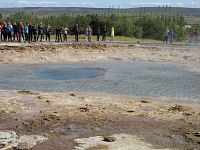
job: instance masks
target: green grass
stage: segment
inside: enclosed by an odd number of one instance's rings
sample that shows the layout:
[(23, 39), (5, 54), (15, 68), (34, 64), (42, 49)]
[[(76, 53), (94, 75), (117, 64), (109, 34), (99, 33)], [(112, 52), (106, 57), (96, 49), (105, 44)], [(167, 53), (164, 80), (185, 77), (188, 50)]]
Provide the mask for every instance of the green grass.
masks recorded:
[(187, 24), (200, 24), (200, 17), (187, 17), (185, 18), (187, 22)]
[[(115, 36), (115, 40), (118, 41), (124, 41), (137, 42), (138, 41), (145, 42), (143, 41), (148, 42), (155, 42), (159, 40), (147, 39), (141, 39), (140, 37), (140, 39), (133, 37), (119, 36)], [(108, 39), (110, 38), (111, 39), (109, 36)]]
[[(136, 42), (140, 41), (141, 42), (158, 42), (158, 40), (148, 39), (140, 39), (133, 37), (119, 36), (115, 36), (115, 41), (125, 41), (132, 42)], [(85, 35), (80, 35), (79, 38), (80, 41), (86, 41), (86, 39)], [(68, 41), (74, 41), (74, 35), (68, 35)], [(97, 37), (96, 36), (92, 36), (92, 41), (96, 41), (97, 39)], [(110, 36), (107, 36), (106, 40), (109, 41), (112, 39)], [(53, 40), (55, 40), (55, 35), (52, 35), (51, 38)], [(103, 37), (100, 37), (100, 42), (102, 38)]]

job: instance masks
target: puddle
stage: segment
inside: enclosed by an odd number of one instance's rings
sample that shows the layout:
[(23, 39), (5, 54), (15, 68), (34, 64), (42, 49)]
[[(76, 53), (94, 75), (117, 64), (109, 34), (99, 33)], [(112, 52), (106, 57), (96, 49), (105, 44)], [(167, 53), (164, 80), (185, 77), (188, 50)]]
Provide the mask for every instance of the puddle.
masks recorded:
[(72, 80), (87, 79), (94, 78), (99, 76), (103, 76), (105, 72), (105, 70), (100, 68), (76, 68), (64, 67), (60, 67), (62, 68), (51, 69), (39, 71), (34, 72), (33, 75), (39, 78), (55, 80)]
[(25, 89), (42, 91), (49, 92), (60, 92), (64, 91), (85, 92), (104, 92), (122, 95), (153, 97), (165, 97), (200, 99), (200, 74), (193, 72), (182, 66), (158, 63), (154, 62), (134, 61), (98, 61), (96, 62), (82, 62), (63, 64), (28, 64), (24, 65), (2, 64), (0, 66), (0, 89), (12, 89), (21, 90)]

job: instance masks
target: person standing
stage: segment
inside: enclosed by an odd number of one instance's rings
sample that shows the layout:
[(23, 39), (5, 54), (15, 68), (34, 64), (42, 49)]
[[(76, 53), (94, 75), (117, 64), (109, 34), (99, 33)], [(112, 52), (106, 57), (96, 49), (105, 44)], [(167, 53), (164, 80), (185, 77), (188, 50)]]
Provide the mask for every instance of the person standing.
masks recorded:
[(194, 32), (194, 28), (193, 27), (189, 27), (188, 30), (188, 43), (192, 43), (193, 41), (193, 40), (194, 34), (193, 36)]
[(199, 33), (197, 29), (197, 27), (194, 32), (194, 36), (195, 44), (199, 43), (198, 42), (199, 37)]
[(99, 41), (101, 33), (100, 28), (99, 26), (97, 29), (97, 41)]
[(28, 42), (29, 40), (29, 27), (28, 29), (29, 25), (29, 24), (26, 23), (24, 26), (24, 27), (25, 41), (23, 42)]
[(107, 28), (106, 25), (105, 25), (102, 30), (102, 41), (106, 41)]
[(67, 42), (68, 29), (66, 26), (63, 30), (63, 41), (66, 42)]
[(43, 38), (44, 34), (44, 29), (42, 24), (41, 22), (39, 26), (38, 24), (38, 34), (37, 40), (38, 42), (40, 36), (40, 42), (42, 42), (42, 41), (44, 37)]
[(51, 28), (49, 24), (46, 29), (46, 41), (50, 41), (49, 42), (51, 41), (50, 35), (51, 37)]
[(63, 27), (60, 27), (59, 30), (59, 38), (61, 42), (63, 41), (62, 36), (63, 31)]
[(86, 29), (86, 37), (88, 42), (92, 42), (91, 41), (92, 32), (93, 32), (91, 27), (90, 26), (89, 24), (88, 27)]
[(174, 39), (174, 31), (171, 29), (168, 34), (169, 43), (172, 44)]
[(60, 35), (59, 37), (60, 32), (60, 28), (57, 27), (56, 30), (56, 35), (55, 42), (60, 42)]
[(18, 23), (14, 22), (13, 27), (13, 40), (14, 42), (16, 38), (18, 42), (18, 39), (19, 41), (18, 36), (17, 24)]
[(111, 41), (114, 41), (115, 31), (113, 26), (111, 29)]
[(21, 42), (21, 27), (20, 23), (18, 23), (17, 28), (18, 41)]
[(30, 22), (28, 27), (29, 29), (29, 34), (28, 32), (29, 36), (28, 34), (29, 40), (28, 38), (29, 42), (32, 42), (33, 40), (33, 27), (31, 22)]
[(35, 24), (33, 27), (33, 41), (36, 42), (37, 40), (38, 29), (37, 28)]
[(3, 41), (3, 23), (0, 22), (0, 31), (1, 41)]
[(165, 34), (164, 32), (163, 43), (164, 45), (166, 43), (167, 45), (168, 41), (168, 35), (169, 31), (168, 28)]
[(8, 31), (7, 24), (8, 23), (4, 22), (2, 30), (3, 32), (3, 40), (4, 42), (7, 41)]
[(25, 39), (24, 34), (24, 25), (21, 21), (20, 23), (21, 29), (21, 36), (24, 42)]
[(77, 23), (74, 29), (75, 38), (75, 42), (78, 42), (79, 40), (79, 36), (80, 32), (79, 25)]
[(13, 29), (13, 25), (9, 22), (7, 27), (8, 31), (8, 41), (12, 42), (12, 35)]

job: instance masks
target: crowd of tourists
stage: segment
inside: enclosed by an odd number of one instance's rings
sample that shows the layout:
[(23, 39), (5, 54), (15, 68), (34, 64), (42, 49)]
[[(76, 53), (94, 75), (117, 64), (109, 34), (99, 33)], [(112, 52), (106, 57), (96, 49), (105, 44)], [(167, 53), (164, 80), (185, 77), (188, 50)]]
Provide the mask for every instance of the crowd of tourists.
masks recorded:
[[(197, 44), (199, 40), (200, 35), (198, 29), (194, 27), (189, 26), (189, 28), (188, 26), (186, 30), (187, 32), (187, 41), (185, 42), (189, 43), (193, 43)], [(169, 29), (171, 30), (167, 30), (166, 34), (164, 36), (163, 43), (170, 44), (172, 44), (174, 42), (175, 32), (174, 33), (173, 29)]]
[[(4, 23), (0, 23), (0, 31), (1, 41), (10, 42), (14, 41), (23, 42), (34, 42), (41, 41), (39, 42), (46, 41), (51, 41), (52, 30), (50, 25), (47, 25), (45, 28), (41, 22), (39, 25), (33, 25), (30, 23), (25, 23), (21, 22), (17, 23), (16, 22), (12, 24), (9, 22), (10, 23), (2, 22)], [(59, 27), (55, 29), (55, 42), (67, 42), (68, 38), (69, 29), (66, 27)], [(102, 36), (102, 41), (106, 41), (106, 36), (108, 31), (106, 26), (105, 26), (102, 28), (98, 27), (96, 32), (97, 36), (97, 41), (100, 41), (100, 36)], [(93, 31), (90, 25), (89, 24), (85, 30), (86, 40), (89, 42), (91, 42), (91, 38), (93, 33)], [(75, 41), (77, 42), (79, 41), (80, 29), (80, 28), (78, 24), (76, 24), (73, 29), (73, 31), (72, 31), (75, 36)], [(112, 30), (113, 40), (114, 38), (114, 29), (112, 29)]]
[[(21, 22), (17, 23), (15, 21), (12, 25), (9, 21), (8, 23), (4, 22), (0, 24), (0, 40), (6, 42), (6, 41), (10, 42), (14, 41), (23, 42), (51, 41), (52, 30), (50, 25), (44, 26), (42, 22), (38, 25), (32, 25), (32, 23), (25, 23)], [(68, 37), (69, 29), (66, 27), (59, 27), (55, 29), (55, 42), (66, 42), (68, 41)], [(197, 29), (195, 28), (190, 28), (192, 27), (188, 28), (188, 42), (191, 43), (194, 41), (196, 44), (199, 39), (199, 33)], [(97, 31), (95, 32), (97, 36), (97, 41), (100, 41), (100, 36), (102, 37), (101, 41), (106, 41), (106, 36), (108, 32), (108, 30), (106, 26), (102, 27), (104, 28), (97, 27)], [(175, 34), (175, 33), (172, 28), (171, 30), (167, 30), (167, 31), (164, 35), (163, 43), (167, 43), (172, 44), (174, 40)], [(93, 32), (93, 30), (90, 25), (88, 25), (85, 30), (85, 36), (87, 41), (91, 43), (91, 39)], [(77, 23), (72, 30), (74, 30), (70, 32), (75, 35), (75, 41), (78, 42), (79, 40), (79, 35), (81, 34), (79, 25)], [(111, 37), (110, 41), (114, 41), (115, 31), (116, 30), (112, 27), (109, 32)]]

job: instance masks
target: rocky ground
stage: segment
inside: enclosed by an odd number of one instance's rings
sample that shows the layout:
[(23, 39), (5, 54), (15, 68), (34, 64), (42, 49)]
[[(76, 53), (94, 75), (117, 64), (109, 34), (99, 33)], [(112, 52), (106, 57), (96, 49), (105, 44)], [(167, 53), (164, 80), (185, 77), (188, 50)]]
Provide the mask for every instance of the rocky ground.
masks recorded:
[(7, 63), (11, 64), (16, 63), (41, 63), (58, 62), (81, 61), (109, 60), (140, 60), (162, 62), (166, 62), (170, 63), (183, 64), (189, 66), (196, 71), (200, 71), (199, 64), (200, 66), (200, 53), (199, 46), (175, 45), (151, 44), (140, 45), (138, 44), (100, 43), (78, 43), (80, 44), (74, 43), (61, 44), (53, 43), (34, 43), (28, 44), (30, 43), (25, 44), (15, 43), (0, 43), (0, 63)]
[[(39, 91), (21, 90), (2, 90), (0, 92), (0, 149), (14, 149), (53, 150), (85, 150), (83, 149), (93, 150), (120, 149), (118, 150), (139, 149), (149, 150), (156, 149), (200, 149), (200, 101), (190, 102), (184, 102), (173, 98), (162, 101), (147, 98), (116, 95), (101, 93), (75, 93), (70, 91), (62, 93), (44, 93)], [(14, 44), (7, 43), (0, 46), (0, 64), (37, 63), (63, 62), (78, 61), (89, 61), (114, 59), (127, 60), (143, 60), (163, 62), (185, 65), (195, 71), (199, 71), (200, 59), (200, 54), (199, 47), (179, 46), (146, 45), (110, 44), (98, 44), (94, 43), (88, 44), (84, 43), (76, 44), (55, 44), (51, 43), (29, 44)]]

